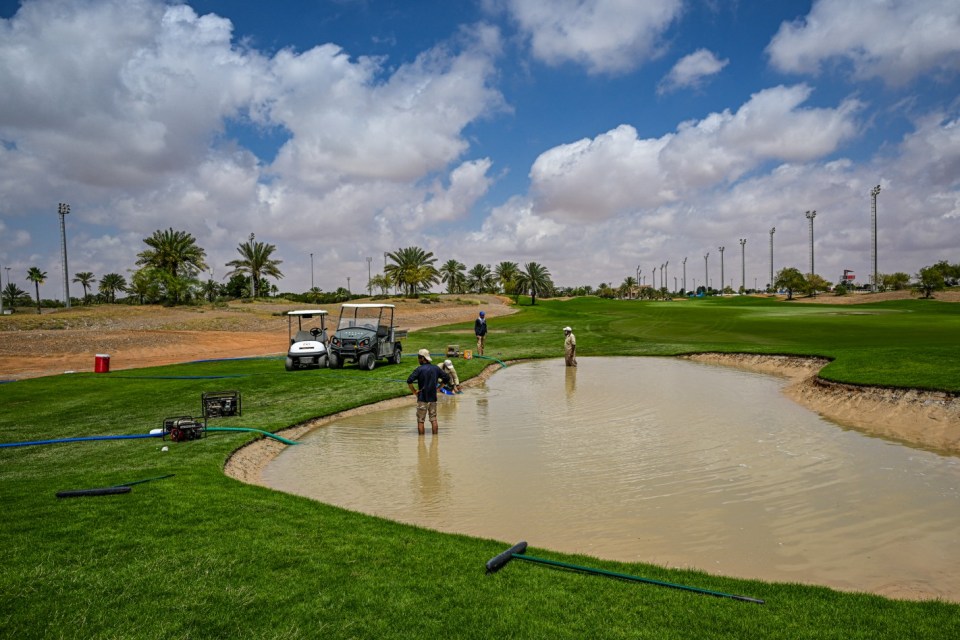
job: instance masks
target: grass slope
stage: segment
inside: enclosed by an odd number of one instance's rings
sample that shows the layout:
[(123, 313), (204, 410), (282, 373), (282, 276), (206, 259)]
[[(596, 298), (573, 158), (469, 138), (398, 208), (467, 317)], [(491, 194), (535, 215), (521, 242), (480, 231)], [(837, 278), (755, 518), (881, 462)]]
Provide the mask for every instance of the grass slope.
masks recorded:
[[(97, 442), (0, 449), (0, 496), (4, 513), (0, 533), (4, 557), (0, 581), (0, 636), (14, 638), (396, 638), (585, 637), (610, 638), (960, 638), (960, 606), (939, 602), (905, 602), (808, 586), (763, 583), (568, 555), (530, 548), (529, 554), (767, 600), (761, 606), (514, 562), (494, 576), (484, 576), (483, 562), (513, 543), (441, 534), (362, 515), (239, 482), (222, 475), (224, 459), (251, 436), (213, 432), (200, 441), (174, 444), (152, 439)], [(542, 301), (516, 315), (492, 320), (487, 352), (497, 358), (554, 357), (562, 352), (562, 326), (574, 326), (581, 355), (659, 355), (712, 350), (820, 355), (835, 358), (826, 375), (849, 382), (960, 390), (960, 306), (921, 301), (850, 307), (804, 306), (749, 299), (649, 303), (580, 299), (566, 302)], [(243, 417), (217, 420), (216, 424), (275, 430), (321, 415), (402, 394), (413, 361), (407, 357), (400, 367), (380, 365), (372, 373), (351, 368), (286, 373), (279, 358), (200, 363), (99, 375), (73, 374), (0, 385), (0, 442), (112, 434), (144, 433), (170, 415), (199, 415), (201, 392), (234, 389), (243, 393)], [(425, 346), (438, 353), (449, 343), (470, 344), (470, 324), (418, 332), (405, 343), (408, 351)], [(172, 473), (174, 477), (136, 485), (127, 495), (57, 500), (57, 490), (115, 485)], [(461, 378), (476, 375), (487, 361), (459, 361)]]

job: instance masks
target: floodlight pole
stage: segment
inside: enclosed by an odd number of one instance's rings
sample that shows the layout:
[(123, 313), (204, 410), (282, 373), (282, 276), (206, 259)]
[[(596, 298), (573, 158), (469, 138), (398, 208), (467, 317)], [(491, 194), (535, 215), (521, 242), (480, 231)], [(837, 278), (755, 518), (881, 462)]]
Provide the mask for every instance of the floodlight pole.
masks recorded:
[(744, 237), (739, 240), (741, 246), (742, 260), (742, 276), (741, 293), (745, 293), (746, 290), (745, 285), (745, 245), (747, 241)]
[(311, 273), (311, 292), (315, 288), (314, 283), (314, 255), (311, 251), (310, 255)]
[(774, 289), (774, 244), (773, 240), (775, 231), (775, 227), (772, 227), (769, 232), (770, 236), (770, 280), (768, 285), (770, 290)]
[(65, 308), (71, 308), (69, 289), (69, 278), (67, 254), (67, 247), (65, 229), (65, 217), (70, 211), (70, 205), (63, 203), (59, 203), (58, 208), (58, 212), (60, 221), (61, 241), (62, 264), (63, 274), (63, 290), (64, 294)]
[(664, 265), (664, 288), (668, 288), (669, 286), (669, 280), (668, 271), (669, 261), (667, 260)]
[(872, 203), (872, 217), (873, 265), (873, 280), (871, 289), (875, 294), (879, 289), (878, 257), (877, 236), (877, 197), (881, 190), (880, 184), (871, 189)]
[(814, 219), (816, 215), (816, 210), (806, 210), (805, 216), (809, 221), (809, 231), (810, 253), (810, 276), (815, 275), (814, 248)]
[(720, 294), (723, 295), (724, 281), (724, 256), (725, 246), (719, 246), (718, 249), (720, 253), (721, 261), (721, 276), (720, 283), (721, 289)]
[(637, 293), (637, 297), (639, 300), (640, 290), (640, 265), (638, 265), (636, 269), (636, 281)]
[(0, 316), (3, 316), (4, 306), (2, 288), (2, 283), (3, 285), (2, 278), (2, 270), (0, 270)]
[(368, 265), (368, 295), (372, 296), (372, 288), (371, 269), (372, 257), (368, 257), (366, 258)]
[(705, 277), (704, 281), (705, 285), (705, 294), (708, 295), (709, 293), (709, 269), (708, 265), (709, 251), (704, 255), (705, 265)]
[(684, 293), (687, 293), (686, 278), (686, 267), (687, 257), (685, 257), (682, 262), (683, 268), (683, 279), (682, 277), (683, 285), (683, 289)]

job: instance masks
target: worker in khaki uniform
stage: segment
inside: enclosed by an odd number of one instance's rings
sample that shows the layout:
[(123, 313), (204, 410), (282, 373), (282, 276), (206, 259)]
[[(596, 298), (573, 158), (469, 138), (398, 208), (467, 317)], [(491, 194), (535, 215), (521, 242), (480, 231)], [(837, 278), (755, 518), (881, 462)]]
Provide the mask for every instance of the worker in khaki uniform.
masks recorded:
[(576, 339), (571, 327), (568, 326), (563, 329), (565, 336), (564, 344), (565, 362), (566, 366), (571, 367), (577, 367), (576, 354)]

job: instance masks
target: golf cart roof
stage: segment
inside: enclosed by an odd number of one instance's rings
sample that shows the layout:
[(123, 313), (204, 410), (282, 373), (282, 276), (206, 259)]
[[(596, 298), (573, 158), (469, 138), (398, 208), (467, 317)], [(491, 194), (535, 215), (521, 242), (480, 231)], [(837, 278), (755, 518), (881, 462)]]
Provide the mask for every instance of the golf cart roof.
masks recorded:
[(346, 308), (395, 308), (395, 305), (390, 304), (372, 303), (344, 303), (341, 307)]
[(286, 312), (288, 316), (300, 316), (307, 317), (327, 315), (329, 313), (325, 310), (294, 310)]

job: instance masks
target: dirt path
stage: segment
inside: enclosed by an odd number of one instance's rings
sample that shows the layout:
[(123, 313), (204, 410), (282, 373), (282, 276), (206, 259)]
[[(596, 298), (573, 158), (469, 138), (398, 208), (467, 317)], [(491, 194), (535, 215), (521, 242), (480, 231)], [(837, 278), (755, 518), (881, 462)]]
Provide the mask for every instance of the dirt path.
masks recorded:
[[(0, 380), (12, 380), (59, 374), (69, 371), (93, 371), (97, 354), (109, 354), (111, 371), (186, 362), (195, 360), (266, 355), (285, 353), (288, 345), (287, 321), (284, 312), (298, 308), (321, 308), (327, 310), (335, 323), (340, 305), (298, 305), (291, 303), (235, 303), (222, 307), (178, 307), (106, 305), (91, 307), (81, 307), (38, 315), (26, 313), (0, 317)], [(482, 308), (490, 319), (516, 312), (506, 299), (490, 295), (466, 295), (454, 297), (444, 296), (439, 303), (426, 304), (413, 300), (390, 300), (396, 307), (396, 325), (409, 330), (473, 320)]]

